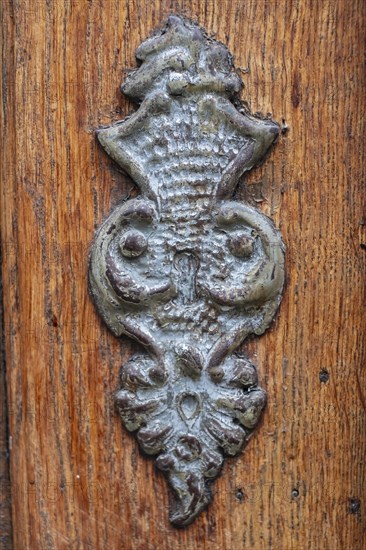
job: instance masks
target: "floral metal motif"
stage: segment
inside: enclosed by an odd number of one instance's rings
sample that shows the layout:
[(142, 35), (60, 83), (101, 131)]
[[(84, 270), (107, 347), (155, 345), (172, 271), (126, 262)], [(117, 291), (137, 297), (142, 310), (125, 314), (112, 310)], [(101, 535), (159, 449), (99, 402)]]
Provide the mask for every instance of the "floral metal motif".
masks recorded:
[(266, 394), (257, 384), (256, 368), (245, 355), (235, 351), (249, 334), (260, 335), (268, 328), (280, 303), (284, 279), (284, 247), (279, 233), (268, 218), (253, 207), (231, 200), (240, 176), (256, 165), (279, 134), (279, 126), (270, 120), (251, 116), (242, 106), (238, 97), (242, 84), (226, 47), (208, 36), (200, 27), (179, 17), (171, 16), (162, 30), (141, 44), (136, 53), (140, 66), (129, 75), (121, 91), (141, 104), (136, 113), (116, 125), (98, 131), (98, 139), (106, 151), (140, 186), (141, 195), (118, 206), (100, 227), (91, 250), (89, 277), (90, 291), (97, 308), (107, 325), (116, 336), (128, 335), (141, 344), (145, 350), (135, 355), (122, 367), (116, 403), (126, 429), (135, 432), (140, 445), (147, 454), (156, 456), (156, 465), (165, 472), (173, 492), (170, 521), (177, 526), (188, 525), (210, 502), (210, 485), (220, 472), (225, 455), (233, 456), (240, 452), (257, 424), (266, 402)]

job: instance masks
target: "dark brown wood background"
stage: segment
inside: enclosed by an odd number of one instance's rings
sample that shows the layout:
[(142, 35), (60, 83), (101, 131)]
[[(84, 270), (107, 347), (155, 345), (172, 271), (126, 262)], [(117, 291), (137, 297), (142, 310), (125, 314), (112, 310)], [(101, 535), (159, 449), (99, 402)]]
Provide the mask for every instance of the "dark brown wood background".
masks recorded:
[[(5, 335), (11, 482), (6, 481), (6, 454), (2, 453), (3, 548), (10, 548), (6, 510), (11, 494), (14, 549), (160, 550), (262, 550), (360, 550), (365, 547), (365, 304), (364, 282), (366, 249), (365, 220), (365, 95), (364, 48), (366, 4), (361, 0), (128, 0), (2, 0), (3, 17), (2, 158), (2, 232)], [(96, 228), (114, 205), (137, 189), (97, 145), (94, 130), (124, 117), (134, 108), (119, 92), (124, 68), (135, 67), (134, 52), (139, 43), (171, 13), (181, 13), (197, 20), (233, 51), (246, 85), (243, 96), (253, 111), (269, 112), (287, 129), (263, 166), (253, 171), (237, 195), (256, 204), (280, 226), (287, 246), (287, 283), (279, 316), (269, 332), (246, 346), (258, 365), (261, 384), (268, 391), (269, 403), (260, 428), (241, 457), (228, 462), (214, 489), (214, 503), (191, 527), (178, 531), (168, 524), (168, 493), (164, 479), (140, 453), (135, 441), (123, 428), (111, 405), (120, 366), (135, 348), (126, 338), (120, 344), (101, 323), (89, 299), (86, 282), (88, 248)]]

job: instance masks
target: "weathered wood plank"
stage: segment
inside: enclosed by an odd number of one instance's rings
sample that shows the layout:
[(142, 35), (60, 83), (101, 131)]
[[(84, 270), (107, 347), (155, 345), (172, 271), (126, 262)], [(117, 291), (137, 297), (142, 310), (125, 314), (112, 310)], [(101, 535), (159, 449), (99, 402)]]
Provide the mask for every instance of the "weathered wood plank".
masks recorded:
[[(8, 413), (6, 393), (6, 375), (5, 366), (4, 333), (3, 312), (1, 306), (0, 311), (0, 328), (1, 332), (0, 347), (0, 528), (0, 549), (12, 550), (12, 532), (11, 509), (11, 490), (9, 466), (9, 439), (7, 427), (8, 425)], [(0, 279), (0, 298), (2, 301), (2, 282)]]
[[(364, 302), (365, 243), (364, 182), (365, 80), (363, 63), (366, 8), (362, 0), (266, 1), (217, 0), (125, 1), (104, 0), (4, 1), (2, 117), (3, 123), (2, 208), (1, 228), (2, 236), (6, 353), (10, 432), (12, 438), (11, 477), (15, 549), (184, 549), (237, 550), (246, 548), (359, 550), (365, 545), (364, 494), (365, 415), (364, 378), (365, 351)], [(173, 11), (190, 16), (227, 44), (245, 73), (245, 97), (253, 111), (269, 112), (289, 128), (263, 166), (252, 172), (237, 194), (250, 199), (277, 222), (287, 244), (287, 285), (278, 320), (267, 334), (247, 345), (258, 366), (261, 385), (267, 390), (269, 402), (262, 425), (243, 455), (227, 464), (224, 474), (215, 484), (213, 506), (189, 528), (178, 532), (168, 525), (168, 495), (164, 479), (140, 453), (134, 440), (123, 429), (111, 406), (120, 364), (131, 354), (134, 345), (124, 338), (122, 348), (101, 323), (88, 297), (86, 282), (87, 250), (97, 224), (134, 186), (95, 143), (94, 130), (126, 116), (133, 107), (119, 92), (123, 67), (135, 67), (134, 52), (139, 43)]]

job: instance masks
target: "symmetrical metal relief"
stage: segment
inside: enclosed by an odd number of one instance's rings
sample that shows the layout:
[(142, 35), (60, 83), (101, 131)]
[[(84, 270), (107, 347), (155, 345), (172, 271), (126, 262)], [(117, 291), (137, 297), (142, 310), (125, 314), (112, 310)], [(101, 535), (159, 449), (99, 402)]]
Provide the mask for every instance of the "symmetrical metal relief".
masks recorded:
[(89, 285), (96, 307), (115, 336), (128, 335), (142, 345), (142, 350), (122, 366), (116, 403), (126, 429), (134, 432), (145, 454), (156, 456), (156, 464), (166, 475), (172, 490), (171, 522), (178, 526), (188, 525), (210, 502), (210, 485), (220, 472), (225, 455), (233, 456), (240, 452), (257, 424), (266, 402), (266, 393), (258, 386), (256, 368), (246, 356), (235, 351), (249, 334), (260, 335), (268, 328), (280, 303), (284, 279), (284, 248), (279, 233), (267, 217), (251, 206), (231, 200), (240, 176), (258, 163), (279, 134), (279, 126), (270, 120), (253, 117), (242, 107), (238, 97), (242, 84), (226, 47), (208, 36), (201, 28), (186, 20), (172, 16), (161, 31), (141, 44), (136, 53), (140, 66), (129, 75), (121, 91), (141, 105), (136, 113), (113, 126), (98, 131), (98, 139), (105, 150), (133, 179), (142, 191), (139, 197), (120, 204), (103, 223), (96, 235), (90, 258)]

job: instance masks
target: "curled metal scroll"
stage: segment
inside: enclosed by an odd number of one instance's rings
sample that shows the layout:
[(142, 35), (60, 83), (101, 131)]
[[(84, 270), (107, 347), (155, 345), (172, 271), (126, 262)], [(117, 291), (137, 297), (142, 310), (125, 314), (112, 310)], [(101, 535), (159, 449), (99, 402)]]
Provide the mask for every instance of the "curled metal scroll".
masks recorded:
[(260, 335), (268, 328), (280, 303), (284, 280), (284, 247), (279, 233), (267, 217), (251, 206), (231, 200), (240, 176), (258, 163), (279, 134), (279, 126), (271, 120), (253, 117), (242, 107), (238, 97), (242, 84), (226, 47), (208, 36), (201, 28), (186, 20), (172, 15), (162, 30), (141, 44), (136, 53), (140, 66), (128, 76), (121, 90), (141, 105), (136, 113), (115, 125), (98, 131), (98, 139), (105, 150), (134, 180), (141, 190), (141, 195), (118, 206), (108, 217), (97, 232), (90, 256), (89, 287), (95, 306), (115, 336), (129, 335), (145, 348), (122, 366), (116, 403), (126, 429), (135, 432), (142, 450), (156, 457), (156, 464), (166, 475), (172, 490), (171, 522), (178, 526), (188, 525), (210, 502), (210, 485), (220, 472), (225, 455), (233, 456), (240, 452), (258, 422), (266, 401), (266, 393), (258, 386), (256, 368), (246, 356), (235, 351), (249, 334)]

